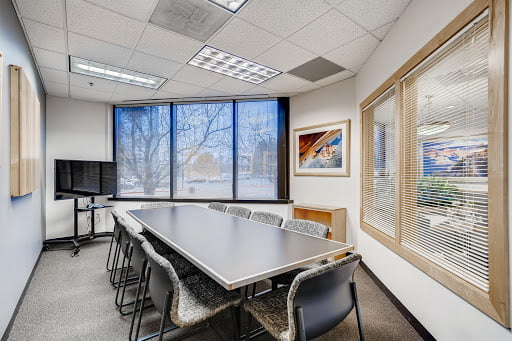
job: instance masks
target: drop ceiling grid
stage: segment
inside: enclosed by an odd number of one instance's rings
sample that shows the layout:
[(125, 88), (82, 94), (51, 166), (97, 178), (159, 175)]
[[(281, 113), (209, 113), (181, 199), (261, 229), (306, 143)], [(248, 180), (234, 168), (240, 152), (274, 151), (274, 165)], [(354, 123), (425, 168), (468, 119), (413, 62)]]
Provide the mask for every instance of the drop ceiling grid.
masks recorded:
[[(151, 94), (153, 99), (161, 94), (188, 96), (202, 94), (226, 93), (231, 94), (250, 93), (266, 90), (270, 94), (286, 91), (299, 91), (315, 88), (336, 79), (354, 75), (374, 49), (375, 41), (380, 42), (398, 17), (409, 4), (411, 0), (324, 0), (320, 1), (288, 0), (277, 2), (270, 0), (250, 0), (207, 40), (206, 44), (285, 72), (318, 56), (331, 57), (336, 55), (335, 51), (353, 44), (358, 47), (354, 57), (343, 56), (352, 61), (349, 65), (339, 64), (349, 70), (314, 83), (303, 80), (292, 82), (289, 75), (282, 74), (269, 83), (269, 87), (248, 85), (238, 87), (235, 82), (229, 82), (225, 76), (211, 76), (212, 72), (200, 69), (194, 70), (185, 63), (205, 45), (189, 37), (147, 23), (159, 0), (129, 0), (121, 2), (114, 0), (41, 0), (35, 5), (31, 0), (13, 0), (38, 66), (44, 70), (41, 74), (54, 74), (46, 69), (64, 70), (67, 66), (67, 55), (75, 54), (88, 59), (98, 58), (105, 63), (134, 69), (145, 73), (164, 76), (173, 82), (166, 90), (147, 92), (145, 88), (140, 88), (140, 93)], [(329, 13), (338, 13), (354, 24), (351, 37), (329, 43), (317, 51), (301, 41), (294, 41), (292, 37)], [(242, 50), (228, 31), (233, 27), (242, 27), (241, 33), (249, 38), (257, 34), (259, 38), (254, 39), (254, 44), (246, 44)], [(83, 12), (90, 13), (93, 17), (109, 18), (113, 33), (105, 36), (102, 25), (97, 25), (97, 18), (92, 27), (89, 21), (83, 21)], [(153, 34), (159, 30), (169, 37), (175, 37), (161, 50), (153, 45), (163, 44)], [(131, 95), (139, 89), (129, 85), (121, 87), (117, 92), (118, 83), (114, 83), (116, 88), (109, 94), (111, 99), (121, 91)], [(168, 65), (168, 71), (164, 72), (156, 66), (143, 67), (143, 55), (163, 66)], [(366, 20), (360, 14), (378, 7), (377, 16), (379, 20)], [(78, 82), (68, 77), (67, 85), (71, 96), (71, 87), (84, 87), (85, 81)], [(169, 53), (179, 46), (182, 51), (183, 45), (188, 46), (188, 50), (176, 56)], [(126, 22), (136, 25), (131, 34), (126, 34)], [(375, 38), (365, 44), (357, 41), (367, 36)], [(60, 7), (62, 15), (50, 16), (51, 12)], [(284, 18), (288, 15), (296, 20), (275, 20), (276, 16)], [(49, 80), (45, 80), (55, 89), (63, 90)], [(296, 51), (287, 59), (286, 51)], [(52, 56), (61, 60), (52, 64)], [(65, 23), (70, 18), (78, 22)], [(264, 16), (262, 21), (261, 16), (270, 11), (271, 15)], [(343, 30), (339, 30), (336, 35), (338, 39)], [(100, 79), (89, 77), (96, 83)], [(92, 96), (95, 92), (89, 91), (87, 95)], [(149, 43), (143, 40), (154, 39)], [(106, 51), (92, 53), (87, 51)], [(66, 63), (62, 65), (63, 55)], [(69, 4), (74, 8), (66, 9)], [(368, 22), (377, 24), (369, 26)]]

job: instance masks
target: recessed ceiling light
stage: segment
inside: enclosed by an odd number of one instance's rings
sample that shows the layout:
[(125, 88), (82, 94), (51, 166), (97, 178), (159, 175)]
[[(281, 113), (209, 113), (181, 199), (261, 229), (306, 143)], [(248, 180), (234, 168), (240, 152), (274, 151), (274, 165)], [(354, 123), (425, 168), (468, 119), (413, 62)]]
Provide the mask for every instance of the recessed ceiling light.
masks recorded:
[(280, 74), (281, 72), (262, 65), (222, 51), (209, 46), (205, 46), (187, 63), (210, 71), (219, 73), (255, 84), (259, 84), (267, 80)]
[(238, 11), (238, 9), (244, 5), (247, 0), (208, 0), (234, 13)]
[(121, 68), (102, 63), (96, 62), (73, 56), (70, 56), (70, 72), (106, 79), (110, 80), (154, 89), (158, 89), (168, 79), (131, 70)]
[(442, 122), (434, 122), (422, 124), (417, 127), (417, 132), (419, 135), (428, 136), (438, 134), (445, 131), (451, 127), (453, 125), (452, 122), (444, 121), (440, 121)]

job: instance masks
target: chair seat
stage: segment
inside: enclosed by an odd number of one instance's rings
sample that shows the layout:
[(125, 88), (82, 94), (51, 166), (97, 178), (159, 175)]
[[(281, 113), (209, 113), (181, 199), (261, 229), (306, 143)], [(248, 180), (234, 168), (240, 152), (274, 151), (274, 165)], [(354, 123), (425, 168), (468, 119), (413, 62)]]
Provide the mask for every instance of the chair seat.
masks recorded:
[(290, 341), (290, 336), (288, 316), (287, 305), (288, 287), (282, 287), (278, 289), (249, 300), (244, 303), (244, 309), (250, 313), (273, 337), (279, 341)]
[(200, 272), (200, 270), (190, 262), (179, 254), (174, 252), (175, 253), (166, 254), (162, 256), (169, 261), (172, 265), (176, 272), (178, 278), (182, 279), (196, 274)]
[(163, 255), (167, 254), (176, 253), (176, 251), (156, 237), (148, 231), (144, 230), (145, 231), (140, 232), (153, 247), (158, 254)]
[(230, 291), (226, 290), (207, 276), (203, 274), (198, 274), (180, 281), (180, 294), (179, 298), (178, 309), (174, 309), (176, 316), (171, 316), (172, 322), (181, 328), (195, 325), (208, 319), (227, 308), (231, 306), (240, 304), (241, 300), (240, 295), (235, 291)]

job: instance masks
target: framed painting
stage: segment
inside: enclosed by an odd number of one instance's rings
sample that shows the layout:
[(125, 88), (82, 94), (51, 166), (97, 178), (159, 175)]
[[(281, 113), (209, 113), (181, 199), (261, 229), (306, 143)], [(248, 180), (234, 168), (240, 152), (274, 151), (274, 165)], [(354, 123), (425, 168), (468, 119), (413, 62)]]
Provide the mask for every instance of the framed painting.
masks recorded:
[(303, 176), (350, 176), (350, 120), (346, 120), (327, 124), (306, 127), (294, 130), (294, 175)]
[(455, 178), (459, 180), (471, 180), (475, 181), (482, 180), (487, 180), (488, 172), (488, 139), (486, 135), (481, 136), (474, 136), (454, 138), (438, 139), (423, 142), (422, 149), (422, 154), (423, 176), (429, 176)]

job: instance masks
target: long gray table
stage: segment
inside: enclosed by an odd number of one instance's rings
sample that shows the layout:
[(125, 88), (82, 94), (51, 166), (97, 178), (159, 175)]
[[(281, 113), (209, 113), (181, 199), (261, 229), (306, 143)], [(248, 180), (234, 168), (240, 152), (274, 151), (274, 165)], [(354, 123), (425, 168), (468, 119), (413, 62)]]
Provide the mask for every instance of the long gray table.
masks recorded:
[(193, 205), (141, 210), (130, 210), (126, 212), (149, 231), (182, 255), (225, 288), (231, 290), (286, 272), (290, 270), (353, 250), (353, 246), (338, 242), (315, 237), (251, 221)]

